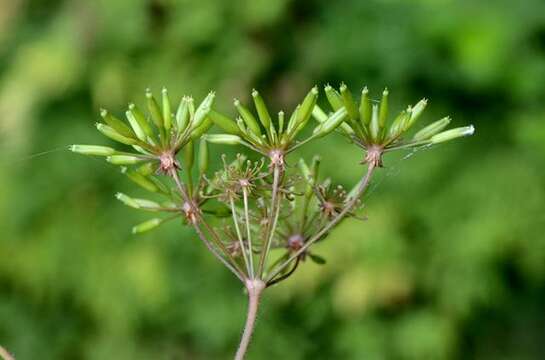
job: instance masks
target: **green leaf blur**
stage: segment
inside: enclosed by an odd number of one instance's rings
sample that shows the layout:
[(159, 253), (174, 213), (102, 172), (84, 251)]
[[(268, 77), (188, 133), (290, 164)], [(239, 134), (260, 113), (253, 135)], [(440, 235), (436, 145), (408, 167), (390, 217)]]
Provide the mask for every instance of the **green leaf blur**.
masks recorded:
[[(391, 115), (427, 96), (431, 99), (415, 131), (449, 114), (452, 128), (474, 123), (477, 135), (425, 150), (386, 155), (381, 177), (368, 192), (363, 222), (348, 219), (315, 252), (328, 260), (324, 267), (308, 262), (288, 283), (268, 291), (248, 359), (541, 359), (545, 337), (545, 171), (545, 5), (543, 1), (398, 0), (382, 1), (204, 0), (196, 2), (167, 0), (67, 1), (17, 0), (0, 2), (0, 266), (0, 343), (19, 359), (229, 359), (238, 341), (245, 312), (245, 298), (238, 282), (205, 251), (190, 230), (173, 221), (134, 237), (130, 228), (149, 219), (149, 214), (129, 210), (112, 195), (119, 191), (139, 197), (144, 194), (111, 164), (65, 151), (72, 143), (116, 145), (93, 129), (103, 107), (120, 116), (131, 102), (147, 104), (142, 89), (151, 88), (161, 105), (160, 90), (167, 86), (170, 99), (180, 99), (188, 91), (200, 102), (213, 88), (218, 96), (214, 107), (233, 118), (232, 97), (253, 106), (250, 89), (257, 88), (270, 109), (292, 110), (312, 86), (328, 81), (336, 90), (344, 80), (358, 102), (362, 84), (368, 85), (370, 99), (377, 101), (386, 85), (391, 94), (387, 104)], [(342, 136), (329, 136), (309, 143), (301, 154), (310, 161), (315, 152), (322, 154), (321, 173), (333, 173), (337, 182), (351, 185), (358, 178), (360, 155)], [(236, 153), (230, 146), (210, 146), (208, 168), (217, 169), (221, 152)], [(330, 108), (324, 95), (318, 105)]]

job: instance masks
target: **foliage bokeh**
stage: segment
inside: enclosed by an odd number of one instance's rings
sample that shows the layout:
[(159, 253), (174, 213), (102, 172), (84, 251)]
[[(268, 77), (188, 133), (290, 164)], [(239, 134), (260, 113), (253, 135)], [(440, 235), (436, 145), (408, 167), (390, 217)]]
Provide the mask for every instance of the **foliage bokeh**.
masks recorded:
[[(131, 98), (143, 103), (143, 89), (168, 87), (173, 97), (190, 93), (201, 99), (211, 88), (218, 92), (218, 109), (232, 114), (231, 98), (247, 99), (252, 86), (259, 89), (276, 109), (289, 108), (315, 83), (346, 81), (353, 89), (367, 84), (376, 93), (388, 85), (398, 108), (428, 96), (427, 122), (451, 114), (455, 127), (473, 122), (478, 130), (474, 137), (424, 151), (385, 158), (385, 167), (366, 200), (367, 222), (347, 221), (315, 251), (327, 258), (327, 266), (306, 265), (295, 277), (267, 293), (249, 358), (314, 359), (537, 359), (545, 352), (545, 240), (545, 174), (545, 4), (541, 1), (399, 0), (383, 1), (203, 0), (199, 1), (149, 0), (86, 1), (4, 0), (0, 2), (0, 304), (0, 342), (22, 359), (206, 359), (229, 358), (241, 332), (246, 300), (239, 285), (198, 243), (191, 232), (175, 222), (142, 237), (130, 235), (130, 227), (145, 218), (119, 204), (113, 196), (117, 191), (135, 193), (135, 187), (105, 163), (66, 152), (68, 143), (108, 143), (93, 128), (100, 105), (120, 113)], [(323, 168), (347, 186), (359, 178), (361, 156), (339, 136), (310, 144), (301, 154), (308, 159), (315, 153), (323, 154)], [(229, 149), (213, 147), (216, 156)]]

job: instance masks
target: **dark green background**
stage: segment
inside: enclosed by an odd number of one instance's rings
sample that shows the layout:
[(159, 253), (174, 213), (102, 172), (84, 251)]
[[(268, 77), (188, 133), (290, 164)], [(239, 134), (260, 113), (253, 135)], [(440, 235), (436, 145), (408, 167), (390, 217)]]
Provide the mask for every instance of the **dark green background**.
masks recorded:
[[(175, 222), (143, 236), (131, 236), (129, 227), (145, 219), (145, 215), (125, 207), (114, 199), (115, 191), (143, 195), (110, 164), (64, 151), (69, 143), (110, 144), (93, 129), (101, 105), (120, 115), (130, 99), (142, 104), (144, 89), (168, 87), (173, 98), (192, 93), (199, 100), (211, 89), (217, 90), (219, 109), (232, 114), (231, 98), (247, 99), (252, 87), (260, 89), (274, 108), (290, 110), (314, 84), (346, 82), (356, 93), (367, 84), (376, 95), (387, 85), (395, 112), (425, 96), (431, 100), (423, 119), (426, 123), (451, 114), (454, 126), (475, 124), (476, 135), (424, 151), (388, 156), (367, 200), (368, 222), (347, 221), (315, 251), (329, 260), (325, 267), (307, 264), (292, 279), (267, 292), (249, 359), (540, 359), (545, 352), (545, 173), (545, 2), (538, 0), (462, 1), (446, 0), (320, 1), (258, 0), (240, 1), (106, 0), (86, 1), (0, 0), (0, 343), (14, 352), (19, 359), (228, 359), (236, 347), (245, 313), (245, 297), (238, 282), (212, 258), (190, 232)], [(360, 151), (335, 135), (307, 146), (299, 155), (323, 154), (324, 167), (339, 182), (350, 186), (362, 172)], [(211, 152), (218, 156), (225, 148), (215, 147)]]

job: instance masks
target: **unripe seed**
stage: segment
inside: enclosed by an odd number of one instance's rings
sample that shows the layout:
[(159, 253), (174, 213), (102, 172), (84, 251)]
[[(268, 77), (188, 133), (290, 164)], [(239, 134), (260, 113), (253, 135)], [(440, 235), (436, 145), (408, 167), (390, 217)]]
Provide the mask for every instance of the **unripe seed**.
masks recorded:
[(103, 156), (109, 156), (115, 154), (116, 151), (112, 148), (104, 146), (88, 145), (71, 145), (70, 147), (69, 145), (69, 150), (73, 152), (82, 154), (86, 155)]

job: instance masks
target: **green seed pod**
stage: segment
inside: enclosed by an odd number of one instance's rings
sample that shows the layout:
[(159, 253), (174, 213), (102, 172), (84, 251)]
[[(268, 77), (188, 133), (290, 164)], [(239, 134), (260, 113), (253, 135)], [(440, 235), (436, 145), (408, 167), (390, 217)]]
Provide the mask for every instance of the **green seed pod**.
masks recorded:
[(349, 135), (349, 136), (354, 134), (354, 130), (346, 123), (344, 123), (344, 122), (340, 124), (340, 128), (342, 129), (345, 134)]
[(385, 127), (386, 122), (388, 113), (388, 97), (389, 93), (386, 87), (383, 92), (382, 97), (380, 104), (379, 119), (379, 126), (381, 129)]
[(404, 125), (410, 118), (411, 111), (402, 111), (393, 121), (391, 127), (390, 125), (388, 136), (390, 139), (394, 139), (398, 137), (403, 131)]
[(475, 129), (473, 125), (468, 126), (456, 128), (442, 132), (431, 137), (431, 143), (436, 144), (454, 139), (460, 137), (469, 136), (474, 134)]
[(234, 101), (234, 105), (237, 109), (240, 115), (248, 129), (256, 135), (260, 136), (261, 134), (261, 130), (259, 125), (256, 119), (255, 118), (248, 109), (241, 104), (239, 100), (235, 99)]
[(285, 115), (283, 111), (279, 111), (281, 112), (278, 112), (278, 118), (279, 128), (278, 133), (281, 134), (283, 133), (284, 129), (284, 127)]
[(161, 111), (158, 104), (156, 100), (153, 96), (150, 89), (146, 89), (146, 95), (148, 111), (149, 111), (152, 120), (157, 127), (157, 128), (162, 129), (164, 126), (164, 121), (162, 117)]
[(405, 130), (409, 129), (416, 121), (420, 116), (424, 110), (427, 104), (427, 99), (421, 99), (413, 108), (412, 106), (412, 111), (410, 119), (407, 123), (404, 129)]
[(136, 105), (132, 104), (129, 104), (129, 110), (140, 127), (146, 135), (148, 137), (153, 138), (153, 131), (148, 121), (143, 114)]
[(186, 129), (190, 119), (189, 104), (193, 102), (193, 99), (189, 97), (184, 96), (180, 102), (179, 106), (176, 113), (176, 119), (177, 129), (179, 133), (183, 132)]
[(136, 145), (132, 145), (133, 148), (138, 152), (145, 155), (151, 155), (151, 153), (147, 150), (143, 148), (140, 146)]
[(137, 164), (141, 162), (146, 160), (139, 157), (127, 155), (111, 155), (106, 158), (107, 161), (113, 164), (118, 165), (130, 165)]
[(213, 110), (213, 109), (209, 112), (208, 116), (213, 122), (215, 124), (228, 133), (237, 135), (241, 133), (241, 132), (235, 121), (224, 115)]
[(131, 172), (123, 171), (128, 178), (135, 183), (145, 189), (152, 192), (157, 192), (158, 190), (157, 186), (143, 175), (139, 172)]
[(200, 104), (196, 110), (195, 110), (192, 122), (192, 127), (195, 128), (199, 127), (205, 120), (206, 119), (209, 112), (214, 101), (215, 96), (215, 92), (210, 92), (206, 97)]
[(256, 134), (251, 131), (248, 131), (245, 135), (246, 138), (250, 140), (252, 143), (261, 145), (263, 144), (263, 140), (262, 137)]
[(160, 211), (161, 209), (161, 205), (156, 202), (150, 200), (133, 198), (132, 200), (138, 205), (139, 209), (141, 209), (151, 211)]
[(207, 134), (205, 137), (207, 141), (211, 143), (218, 144), (235, 145), (240, 144), (241, 140), (240, 136), (228, 134)]
[(357, 121), (359, 117), (359, 113), (351, 93), (348, 89), (346, 85), (347, 84), (342, 83), (340, 87), (340, 91), (343, 103), (350, 120)]
[(88, 145), (71, 145), (70, 147), (69, 145), (69, 150), (73, 152), (86, 155), (103, 156), (109, 156), (115, 154), (116, 151), (112, 148), (104, 146)]
[(183, 163), (188, 171), (192, 169), (194, 162), (194, 146), (193, 141), (189, 141), (183, 148)]
[(269, 132), (271, 139), (272, 144), (273, 144), (277, 143), (278, 137), (278, 135), (274, 126), (273, 122), (271, 121), (269, 125)]
[(209, 161), (208, 144), (204, 135), (200, 140), (199, 145), (199, 155), (198, 153), (199, 160), (198, 162), (199, 172), (201, 176), (206, 173), (207, 169), (208, 169)]
[(241, 133), (247, 135), (247, 131), (246, 126), (243, 121), (242, 118), (238, 117), (237, 116), (236, 122), (237, 126)]
[(157, 218), (153, 218), (137, 225), (132, 228), (132, 233), (135, 234), (143, 233), (152, 230), (156, 228), (164, 222), (164, 220)]
[(167, 131), (171, 129), (172, 125), (172, 114), (171, 103), (168, 96), (168, 92), (166, 88), (162, 88), (162, 110), (163, 110), (162, 114), (164, 122), (164, 126)]
[(373, 104), (375, 105), (372, 105), (372, 112), (371, 121), (369, 127), (371, 138), (374, 141), (378, 141), (380, 133), (379, 118), (379, 112), (378, 105)]
[(271, 122), (271, 118), (266, 105), (263, 99), (259, 94), (257, 90), (254, 89), (252, 92), (252, 96), (254, 101), (255, 107), (257, 111), (259, 119), (261, 123), (265, 128), (265, 129), (269, 129)]
[(132, 198), (122, 193), (118, 193), (115, 195), (117, 199), (126, 205), (130, 207), (138, 209), (139, 207), (138, 203)]
[(156, 165), (151, 162), (147, 162), (136, 169), (137, 172), (146, 177), (153, 174), (157, 169), (157, 165)]
[(211, 121), (209, 117), (205, 117), (205, 118), (201, 123), (201, 125), (194, 129), (191, 134), (191, 139), (195, 140), (199, 138), (205, 133), (213, 126), (213, 122)]
[(133, 145), (137, 143), (136, 139), (129, 138), (122, 135), (117, 132), (112, 128), (111, 127), (104, 124), (98, 123), (97, 122), (96, 126), (99, 131), (106, 136), (118, 142), (128, 145)]
[(413, 138), (414, 141), (419, 141), (426, 140), (439, 133), (449, 124), (451, 120), (449, 117), (445, 117), (425, 127), (416, 133)]
[(298, 113), (300, 109), (300, 105), (297, 105), (288, 122), (287, 128), (287, 132), (291, 134), (294, 130), (296, 125), (296, 122), (298, 117)]
[(343, 106), (343, 102), (342, 98), (339, 93), (328, 84), (329, 85), (326, 85), (324, 89), (326, 94), (327, 99), (334, 111), (336, 111)]
[(360, 120), (364, 128), (367, 128), (370, 122), (371, 118), (371, 103), (369, 98), (368, 93), (369, 92), (367, 87), (365, 87), (362, 91), (359, 109), (360, 116)]
[(296, 127), (297, 131), (300, 131), (306, 124), (310, 118), (318, 97), (318, 88), (315, 86), (309, 91), (303, 101), (297, 114)]
[(321, 123), (325, 122), (328, 118), (328, 117), (324, 111), (317, 105), (315, 105), (315, 106), (312, 113), (313, 117), (320, 123)]
[(137, 138), (142, 141), (146, 141), (146, 135), (144, 131), (136, 120), (134, 116), (130, 111), (126, 111), (126, 117), (134, 132)]
[(343, 107), (338, 110), (328, 118), (329, 119), (314, 129), (313, 134), (318, 137), (322, 137), (330, 133), (340, 126), (343, 121), (347, 118), (347, 113), (346, 108)]
[(152, 181), (159, 190), (161, 192), (165, 194), (170, 195), (170, 191), (168, 187), (159, 179), (156, 177), (151, 175), (147, 177), (150, 181)]
[(100, 114), (102, 118), (107, 125), (111, 127), (115, 130), (121, 135), (126, 137), (133, 138), (135, 134), (134, 133), (129, 126), (128, 126), (121, 120), (111, 114), (105, 109), (101, 109)]

